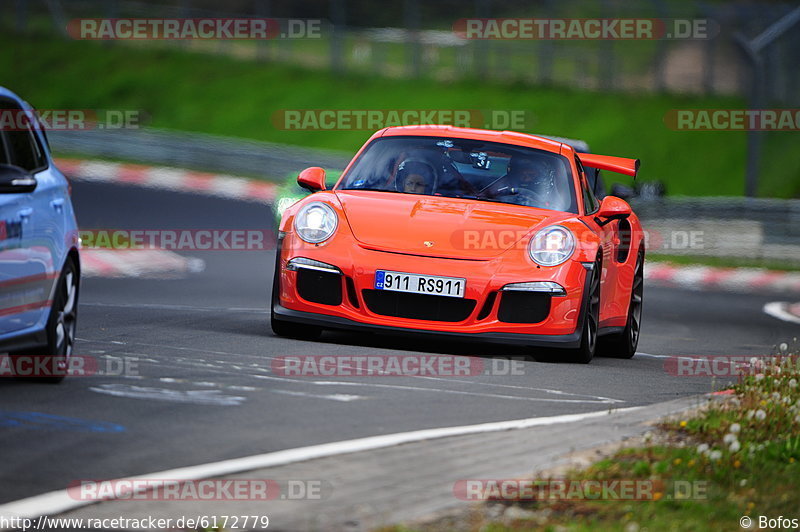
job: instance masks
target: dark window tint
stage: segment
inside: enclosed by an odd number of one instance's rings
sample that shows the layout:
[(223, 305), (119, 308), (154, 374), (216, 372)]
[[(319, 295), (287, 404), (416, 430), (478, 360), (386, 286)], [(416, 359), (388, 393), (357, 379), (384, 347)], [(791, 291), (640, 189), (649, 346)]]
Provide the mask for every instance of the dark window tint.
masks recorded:
[(11, 164), (10, 150), (4, 134), (2, 130), (0, 130), (0, 164)]
[(3, 99), (0, 103), (0, 112), (8, 114), (3, 119), (4, 128), (3, 135), (9, 164), (13, 164), (31, 172), (44, 168), (47, 164), (43, 151), (31, 127), (30, 121), (21, 118), (23, 111), (16, 103)]
[(447, 138), (420, 136), (391, 136), (374, 140), (361, 154), (339, 185), (339, 190), (363, 190), (457, 198), (512, 204), (566, 212), (577, 213), (577, 197), (574, 186), (574, 178), (568, 159), (556, 153), (522, 146), (457, 137)]

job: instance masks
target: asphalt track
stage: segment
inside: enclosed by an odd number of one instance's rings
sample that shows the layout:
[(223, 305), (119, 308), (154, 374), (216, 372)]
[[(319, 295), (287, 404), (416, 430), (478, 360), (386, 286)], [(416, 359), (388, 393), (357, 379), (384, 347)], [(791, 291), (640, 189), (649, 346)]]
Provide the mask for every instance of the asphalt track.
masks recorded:
[[(799, 326), (770, 317), (762, 311), (764, 304), (781, 297), (647, 287), (640, 352), (633, 360), (596, 359), (589, 365), (535, 362), (524, 349), (386, 336), (327, 333), (316, 343), (274, 337), (268, 325), (268, 302), (274, 257), (271, 252), (243, 251), (187, 252), (206, 261), (205, 270), (180, 279), (85, 279), (82, 286), (77, 353), (103, 361), (123, 359), (136, 362), (127, 375), (71, 378), (56, 386), (13, 379), (0, 381), (0, 445), (4, 452), (0, 472), (0, 504), (64, 487), (80, 479), (111, 479), (232, 458), (347, 439), (421, 429), (603, 410), (654, 403), (711, 391), (715, 385), (709, 377), (676, 377), (665, 369), (665, 355), (762, 355), (771, 353), (775, 344), (797, 337)], [(271, 214), (266, 205), (127, 186), (77, 182), (72, 193), (81, 227), (147, 229), (272, 229)], [(448, 354), (480, 358), (489, 368), (498, 357), (520, 357), (517, 374), (451, 378), (395, 377), (280, 377), (271, 370), (272, 358), (284, 355), (367, 355)]]

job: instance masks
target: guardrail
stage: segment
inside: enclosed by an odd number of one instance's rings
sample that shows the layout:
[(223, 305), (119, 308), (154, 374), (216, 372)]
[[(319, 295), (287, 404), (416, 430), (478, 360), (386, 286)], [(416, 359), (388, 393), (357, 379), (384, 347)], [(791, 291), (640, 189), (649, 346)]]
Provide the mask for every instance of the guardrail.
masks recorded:
[(652, 232), (649, 252), (659, 254), (725, 257), (785, 262), (792, 265), (800, 265), (800, 200), (766, 199), (721, 197), (675, 197), (648, 201), (631, 200), (632, 206), (642, 220), (645, 229)]
[(209, 172), (221, 172), (277, 180), (282, 179), (288, 174), (310, 166), (320, 166), (333, 169), (343, 169), (352, 155), (345, 153), (205, 134), (151, 129), (115, 129), (72, 131), (48, 131), (49, 142), (56, 153), (126, 160), (149, 164), (171, 166)]

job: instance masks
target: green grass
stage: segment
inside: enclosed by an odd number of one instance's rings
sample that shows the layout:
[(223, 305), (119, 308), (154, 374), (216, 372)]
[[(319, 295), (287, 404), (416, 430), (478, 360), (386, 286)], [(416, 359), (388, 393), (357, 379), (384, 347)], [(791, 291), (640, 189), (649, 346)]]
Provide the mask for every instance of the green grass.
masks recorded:
[[(796, 512), (800, 503), (800, 357), (787, 355), (797, 348), (781, 344), (778, 353), (785, 356), (763, 358), (761, 364), (744, 370), (732, 394), (722, 401), (711, 401), (701, 409), (661, 423), (654, 433), (646, 434), (642, 444), (623, 449), (583, 469), (570, 471), (558, 479), (606, 481), (621, 480), (652, 481), (652, 496), (637, 500), (619, 498), (566, 500), (555, 496), (523, 501), (492, 500), (493, 504), (518, 507), (527, 513), (517, 513), (517, 519), (474, 516), (463, 530), (502, 532), (523, 530), (606, 531), (668, 530), (673, 531), (718, 530), (739, 530), (739, 518), (749, 515), (757, 531), (758, 516), (800, 518)], [(397, 532), (411, 530), (443, 531), (442, 522), (455, 522), (452, 516), (417, 526), (386, 528)]]
[[(745, 135), (740, 132), (677, 132), (667, 128), (662, 119), (670, 109), (743, 107), (740, 99), (647, 94), (604, 93), (555, 88), (540, 88), (520, 83), (499, 84), (484, 80), (469, 80), (447, 83), (430, 80), (391, 79), (355, 74), (343, 74), (174, 49), (136, 47), (89, 42), (23, 38), (5, 34), (0, 43), (12, 52), (0, 55), (0, 71), (4, 84), (41, 109), (140, 109), (152, 118), (149, 126), (233, 136), (354, 152), (369, 136), (371, 131), (286, 131), (273, 126), (273, 115), (283, 109), (439, 109), (524, 110), (534, 117), (528, 131), (584, 139), (599, 153), (640, 158), (643, 162), (640, 179), (665, 181), (669, 194), (700, 195), (740, 195), (744, 189)], [(796, 133), (773, 133), (766, 137), (764, 169), (760, 192), (761, 196), (800, 197), (800, 150), (795, 150)]]

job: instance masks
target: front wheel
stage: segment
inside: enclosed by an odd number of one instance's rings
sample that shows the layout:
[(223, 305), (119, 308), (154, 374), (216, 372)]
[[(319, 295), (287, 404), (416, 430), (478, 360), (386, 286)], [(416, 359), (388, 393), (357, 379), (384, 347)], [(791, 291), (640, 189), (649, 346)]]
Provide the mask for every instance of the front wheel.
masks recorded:
[(594, 264), (586, 284), (587, 296), (588, 300), (586, 305), (580, 346), (570, 352), (569, 360), (573, 362), (587, 364), (593, 359), (596, 350), (599, 325), (600, 303), (600, 291), (602, 271), (602, 263), (599, 257)]

